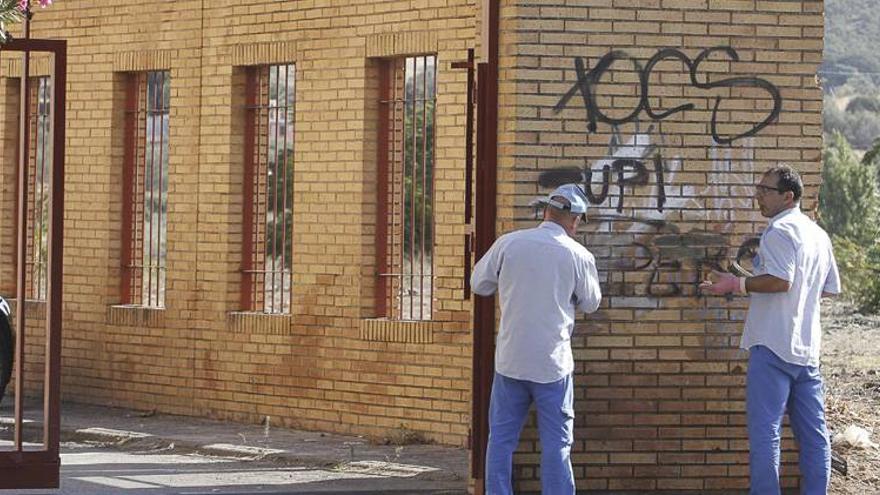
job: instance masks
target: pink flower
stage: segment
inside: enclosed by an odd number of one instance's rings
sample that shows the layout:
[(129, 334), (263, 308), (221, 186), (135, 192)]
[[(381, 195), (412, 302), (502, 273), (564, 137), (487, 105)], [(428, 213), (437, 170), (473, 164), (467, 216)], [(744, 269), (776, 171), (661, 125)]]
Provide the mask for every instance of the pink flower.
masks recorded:
[[(19, 10), (23, 12), (27, 10), (30, 4), (30, 0), (19, 0), (18, 5)], [(52, 5), (53, 0), (37, 0), (41, 8), (45, 8)]]

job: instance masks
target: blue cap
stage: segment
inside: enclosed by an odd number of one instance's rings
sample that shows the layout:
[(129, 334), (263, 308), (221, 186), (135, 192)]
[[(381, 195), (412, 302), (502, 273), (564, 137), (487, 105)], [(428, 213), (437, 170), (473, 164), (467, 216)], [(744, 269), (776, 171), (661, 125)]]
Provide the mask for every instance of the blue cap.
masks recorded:
[[(573, 214), (579, 215), (587, 212), (587, 199), (585, 194), (578, 184), (565, 184), (558, 187), (548, 195), (547, 203), (556, 208), (569, 211)], [(552, 199), (556, 197), (561, 197), (567, 200), (568, 204)]]

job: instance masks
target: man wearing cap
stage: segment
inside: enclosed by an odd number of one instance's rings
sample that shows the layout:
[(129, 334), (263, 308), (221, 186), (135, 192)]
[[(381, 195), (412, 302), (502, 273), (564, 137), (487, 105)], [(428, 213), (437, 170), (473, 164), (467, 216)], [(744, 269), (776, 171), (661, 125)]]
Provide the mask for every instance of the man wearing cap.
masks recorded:
[(486, 491), (492, 495), (513, 494), (511, 482), (512, 458), (531, 403), (535, 403), (542, 449), (541, 464), (542, 492), (546, 494), (567, 495), (576, 493), (569, 450), (573, 442), (573, 358), (570, 342), (577, 310), (589, 313), (598, 309), (601, 296), (594, 256), (573, 238), (587, 207), (586, 197), (578, 185), (568, 184), (559, 187), (548, 196), (542, 223), (537, 227), (508, 233), (497, 240), (475, 266), (471, 278), (472, 292), (487, 297), (499, 291), (501, 319), (497, 339), (494, 376), (489, 410), (489, 439), (486, 464)]
[(749, 295), (749, 308), (740, 346), (750, 352), (747, 376), (746, 406), (750, 452), (750, 484), (752, 495), (778, 495), (780, 491), (779, 478), (780, 438), (783, 416), (787, 410), (800, 450), (801, 493), (805, 495), (826, 495), (830, 474), (831, 452), (825, 418), (823, 382), (819, 367), (821, 334), (820, 321), (820, 298), (840, 293), (840, 281), (831, 243), (826, 232), (800, 211), (799, 202), (804, 187), (799, 174), (789, 166), (779, 166), (766, 171), (754, 192), (762, 215), (771, 219), (761, 238), (758, 255), (754, 260), (755, 276), (737, 277), (729, 273), (714, 273), (715, 282), (707, 281), (701, 285), (703, 290), (715, 295), (738, 293)]

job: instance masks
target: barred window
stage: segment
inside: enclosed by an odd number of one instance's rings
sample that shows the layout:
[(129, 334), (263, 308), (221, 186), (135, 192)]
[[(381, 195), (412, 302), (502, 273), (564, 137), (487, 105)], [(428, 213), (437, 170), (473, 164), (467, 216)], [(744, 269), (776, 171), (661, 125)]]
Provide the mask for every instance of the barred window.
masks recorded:
[(129, 73), (127, 82), (123, 181), (122, 272), (122, 298), (124, 303), (156, 308), (165, 307), (167, 239), (170, 85), (170, 73), (165, 71)]
[(245, 150), (243, 188), (244, 195), (241, 304), (243, 310), (275, 314), (289, 314), (291, 306), (291, 272), (292, 268), (294, 140), (295, 106), (295, 65), (288, 64), (249, 67), (247, 71), (246, 94)]
[(430, 320), (433, 310), (434, 183), (436, 70), (436, 56), (428, 55), (387, 60), (383, 71), (380, 104), (380, 124), (378, 170), (377, 241), (378, 274), (376, 300), (376, 315), (399, 320)]

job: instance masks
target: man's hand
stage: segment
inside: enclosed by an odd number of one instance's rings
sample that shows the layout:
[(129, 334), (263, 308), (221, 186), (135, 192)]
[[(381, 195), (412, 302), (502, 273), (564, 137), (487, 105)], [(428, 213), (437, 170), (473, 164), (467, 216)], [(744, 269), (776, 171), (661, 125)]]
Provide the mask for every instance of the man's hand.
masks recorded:
[(713, 270), (712, 275), (715, 277), (716, 281), (706, 280), (700, 284), (700, 289), (714, 295), (721, 295), (737, 293), (741, 293), (741, 282), (740, 278), (730, 273), (724, 273)]

